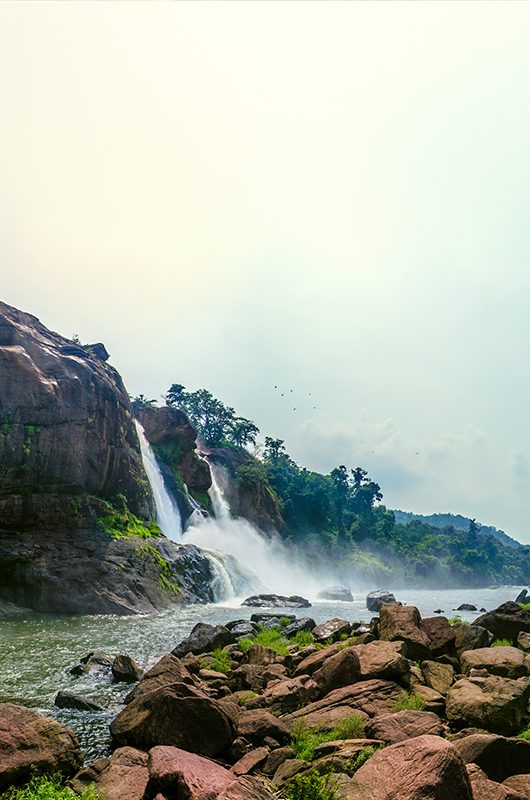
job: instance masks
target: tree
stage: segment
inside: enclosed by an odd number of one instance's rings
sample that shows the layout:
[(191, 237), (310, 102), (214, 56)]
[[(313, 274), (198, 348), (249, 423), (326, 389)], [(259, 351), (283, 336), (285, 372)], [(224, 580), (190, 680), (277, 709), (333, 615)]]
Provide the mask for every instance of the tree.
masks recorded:
[(281, 454), (285, 454), (284, 440), (279, 439), (275, 439), (271, 437), (267, 436), (265, 439), (265, 445), (264, 454), (265, 460), (272, 461), (277, 461)]
[(482, 526), (478, 523), (477, 522), (475, 518), (469, 520), (469, 524), (468, 531), (469, 534), (474, 535), (478, 534), (480, 531)]

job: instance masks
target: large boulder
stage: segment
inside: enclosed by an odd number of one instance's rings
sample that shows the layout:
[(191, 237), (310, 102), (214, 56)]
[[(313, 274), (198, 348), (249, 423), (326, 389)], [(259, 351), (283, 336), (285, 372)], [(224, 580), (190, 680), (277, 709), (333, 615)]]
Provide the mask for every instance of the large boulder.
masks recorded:
[(426, 685), (442, 695), (446, 695), (454, 681), (454, 669), (452, 665), (440, 663), (435, 661), (425, 660), (421, 665), (421, 669)]
[(409, 711), (406, 710), (377, 716), (368, 723), (365, 731), (367, 736), (380, 740), (388, 744), (392, 744), (426, 734), (442, 736), (444, 732), (443, 726), (438, 716), (432, 712), (420, 711)]
[(150, 795), (154, 796), (156, 792), (162, 792), (166, 795), (189, 798), (187, 800), (205, 800), (217, 797), (235, 781), (235, 776), (228, 770), (211, 760), (175, 747), (159, 746), (151, 749), (149, 753), (149, 785)]
[(300, 596), (293, 595), (287, 596), (272, 594), (261, 594), (248, 597), (241, 604), (242, 606), (259, 607), (266, 608), (270, 607), (277, 608), (307, 608), (312, 605), (308, 600)]
[(343, 637), (349, 636), (351, 632), (351, 624), (345, 620), (337, 618), (334, 618), (318, 625), (313, 629), (312, 634), (316, 642), (321, 643), (335, 642), (339, 640)]
[(499, 783), (489, 780), (485, 773), (475, 764), (467, 765), (467, 770), (471, 785), (474, 800), (526, 800), (525, 796), (510, 788)]
[(380, 610), (382, 605), (386, 603), (396, 603), (396, 598), (392, 592), (385, 590), (376, 590), (369, 592), (366, 598), (366, 605), (368, 610), (377, 614)]
[(530, 773), (530, 742), (519, 738), (507, 738), (498, 735), (483, 733), (476, 733), (454, 740), (454, 744), (466, 764), (474, 763), (480, 767), (491, 780), (501, 782), (512, 775)]
[(59, 771), (68, 776), (73, 774), (82, 764), (82, 756), (78, 740), (74, 733), (50, 717), (46, 717), (31, 709), (8, 703), (0, 704), (0, 792), (13, 784), (18, 784), (29, 780), (34, 769), (40, 772), (53, 773)]
[(524, 609), (516, 602), (508, 601), (492, 611), (486, 613), (475, 620), (474, 624), (485, 628), (492, 633), (495, 638), (500, 639), (508, 639), (509, 641), (516, 642), (518, 634), (522, 631), (530, 633), (530, 612)]
[(317, 593), (317, 598), (327, 600), (343, 602), (353, 602), (353, 596), (350, 590), (343, 586), (331, 586), (322, 590)]
[(479, 625), (470, 625), (463, 623), (458, 623), (452, 626), (455, 636), (455, 649), (460, 658), (464, 652), (471, 650), (484, 648), (489, 646), (493, 640), (493, 636), (486, 628)]
[(471, 787), (465, 766), (458, 752), (453, 745), (438, 736), (424, 735), (392, 745), (375, 754), (355, 773), (346, 790), (345, 800), (441, 800), (446, 797), (452, 800), (472, 800)]
[(329, 657), (318, 670), (313, 673), (313, 679), (320, 690), (321, 695), (324, 695), (335, 689), (355, 683), (361, 676), (361, 667), (358, 653), (356, 648), (351, 647), (340, 651)]
[(360, 681), (350, 686), (337, 689), (331, 692), (322, 699), (312, 703), (286, 716), (284, 720), (288, 725), (299, 719), (304, 719), (308, 725), (328, 729), (333, 728), (337, 722), (358, 713), (364, 718), (372, 717), (392, 711), (396, 702), (402, 695), (403, 689), (394, 682), (378, 680)]
[(214, 626), (200, 622), (195, 625), (190, 634), (187, 638), (183, 640), (173, 649), (172, 654), (180, 659), (188, 653), (199, 654), (210, 652), (214, 650), (236, 642), (236, 637), (228, 629), (221, 625)]
[(461, 657), (461, 666), (463, 675), (468, 675), (472, 669), (486, 670), (489, 674), (512, 678), (518, 678), (528, 675), (528, 668), (525, 659), (525, 654), (518, 648), (507, 646), (499, 646), (497, 647), (483, 648), (464, 652)]
[(295, 677), (271, 681), (263, 693), (247, 703), (248, 708), (264, 706), (284, 714), (309, 703), (321, 695), (322, 691), (312, 678), (305, 675)]
[(88, 697), (65, 690), (60, 690), (55, 697), (54, 703), (57, 707), (77, 710), (81, 711), (98, 712), (105, 711), (105, 707)]
[(117, 655), (112, 664), (112, 674), (115, 680), (115, 681), (129, 683), (138, 682), (143, 675), (143, 671), (132, 657), (125, 655)]
[(525, 800), (530, 800), (530, 774), (522, 774), (520, 775), (515, 775), (508, 778), (503, 782), (503, 786), (522, 795)]
[(405, 647), (402, 641), (390, 642), (377, 640), (363, 645), (354, 645), (353, 647), (359, 659), (361, 676), (362, 681), (376, 678), (400, 681), (411, 669), (408, 660), (404, 657)]
[(420, 628), (427, 636), (429, 640), (429, 647), (431, 655), (436, 658), (442, 655), (454, 652), (455, 644), (455, 632), (453, 628), (449, 623), (446, 617), (432, 617), (420, 619)]
[(218, 701), (210, 698), (194, 687), (179, 683), (163, 687), (133, 700), (111, 723), (110, 730), (114, 743), (119, 746), (127, 745), (145, 750), (158, 745), (170, 745), (203, 755), (214, 756), (230, 745), (234, 737), (234, 729), (231, 716), (225, 706)]
[(143, 800), (147, 788), (149, 777), (147, 765), (148, 757), (146, 753), (129, 747), (118, 748), (113, 754), (111, 758), (100, 758), (84, 767), (75, 775), (70, 784), (73, 790), (80, 794), (89, 787), (93, 788), (97, 797), (103, 797), (107, 800)]
[(337, 644), (334, 644), (311, 653), (301, 660), (296, 667), (293, 674), (296, 675), (307, 674), (311, 675), (322, 667), (325, 662), (332, 656), (341, 651), (340, 648)]
[(387, 641), (403, 641), (406, 645), (408, 658), (415, 660), (423, 660), (429, 656), (430, 641), (428, 635), (420, 628), (421, 618), (418, 609), (413, 606), (404, 606), (399, 603), (383, 604), (380, 611), (379, 630), (379, 639)]
[(289, 727), (283, 719), (280, 719), (265, 709), (254, 709), (256, 710), (243, 711), (239, 714), (236, 724), (237, 735), (245, 738), (254, 744), (260, 744), (265, 738), (269, 737), (275, 740), (281, 744), (285, 744), (289, 741), (290, 735), (290, 731)]
[(128, 703), (136, 698), (149, 693), (163, 686), (176, 683), (182, 683), (193, 684), (193, 680), (191, 674), (179, 658), (170, 653), (164, 656), (151, 668), (145, 673), (138, 684), (126, 697), (125, 702)]
[(461, 678), (449, 690), (446, 701), (446, 715), (453, 727), (476, 727), (506, 736), (514, 735), (521, 730), (530, 692), (530, 683), (527, 678), (511, 679), (494, 676), (486, 678)]

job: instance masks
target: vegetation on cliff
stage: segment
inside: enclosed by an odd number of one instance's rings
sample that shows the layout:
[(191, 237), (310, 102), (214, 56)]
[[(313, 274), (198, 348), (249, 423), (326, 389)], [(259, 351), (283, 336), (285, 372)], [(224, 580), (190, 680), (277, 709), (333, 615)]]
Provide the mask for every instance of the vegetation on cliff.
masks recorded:
[(255, 449), (257, 455), (252, 456), (243, 448), (256, 442), (260, 429), (252, 422), (236, 416), (235, 412), (205, 390), (187, 392), (181, 384), (173, 384), (166, 395), (167, 403), (189, 414), (201, 437), (207, 445), (245, 453), (245, 461), (233, 459), (234, 467), (230, 469), (230, 459), (225, 459), (233, 480), (248, 493), (253, 491), (256, 497), (266, 489), (273, 496), (281, 515), (279, 530), (280, 535), (317, 557), (325, 550), (327, 559), (351, 568), (353, 564), (360, 573), (375, 580), (416, 585), (456, 585), (477, 586), (501, 583), (527, 583), (530, 572), (530, 547), (506, 542), (472, 520), (464, 530), (461, 525), (434, 525), (423, 519), (404, 520), (382, 503), (383, 495), (380, 485), (360, 466), (350, 468), (340, 464), (325, 475), (299, 466), (287, 452), (281, 439), (265, 437), (263, 446)]

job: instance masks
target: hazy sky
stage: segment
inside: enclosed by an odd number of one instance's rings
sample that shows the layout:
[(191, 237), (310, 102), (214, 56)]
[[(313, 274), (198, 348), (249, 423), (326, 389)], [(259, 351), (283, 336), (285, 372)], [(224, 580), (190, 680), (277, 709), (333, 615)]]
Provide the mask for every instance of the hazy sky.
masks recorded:
[(216, 2), (208, 3), (0, 3), (0, 259), (2, 300), (32, 312), (55, 331), (105, 342), (131, 393), (158, 397), (175, 381), (192, 388), (205, 387), (260, 425), (263, 432), (283, 438), (297, 462), (327, 472), (336, 464), (364, 465), (381, 484), (388, 505), (421, 512), (451, 511), (476, 517), (530, 541), (529, 316), (530, 268), (530, 3)]

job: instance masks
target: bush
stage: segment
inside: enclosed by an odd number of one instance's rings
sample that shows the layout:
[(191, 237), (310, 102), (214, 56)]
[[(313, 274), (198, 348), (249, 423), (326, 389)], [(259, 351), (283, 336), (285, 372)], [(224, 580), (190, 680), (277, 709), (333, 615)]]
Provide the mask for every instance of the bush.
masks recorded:
[(240, 648), (243, 652), (247, 652), (256, 644), (260, 644), (273, 650), (282, 655), (287, 655), (290, 642), (282, 636), (282, 634), (276, 629), (261, 629), (252, 637), (242, 637), (238, 642)]
[(224, 648), (216, 648), (212, 654), (212, 661), (201, 659), (200, 662), (202, 668), (209, 669), (228, 675), (232, 668), (229, 653)]
[(303, 648), (313, 643), (314, 639), (313, 635), (308, 631), (302, 631), (297, 632), (291, 640), (302, 649)]
[(530, 725), (524, 730), (518, 734), (518, 738), (524, 739), (525, 740), (530, 741)]
[(85, 788), (81, 795), (74, 793), (71, 789), (64, 786), (63, 779), (59, 773), (51, 776), (42, 775), (42, 776), (35, 775), (25, 787), (13, 787), (9, 789), (2, 796), (3, 800), (98, 800), (98, 796), (95, 793), (92, 787)]
[(395, 703), (392, 711), (397, 712), (405, 710), (416, 710), (420, 711), (425, 709), (425, 702), (421, 696), (413, 692), (410, 693), (404, 692), (402, 694)]
[(332, 775), (321, 775), (314, 771), (304, 775), (297, 775), (292, 778), (284, 790), (283, 797), (287, 800), (338, 800), (338, 795), (336, 789), (337, 781)]
[(314, 757), (316, 747), (321, 743), (343, 739), (348, 739), (361, 738), (364, 734), (364, 728), (365, 724), (363, 718), (358, 715), (354, 714), (340, 721), (332, 730), (324, 730), (308, 726), (304, 720), (299, 720), (293, 727), (291, 733), (291, 745), (296, 755), (296, 757), (310, 762)]
[(512, 646), (512, 642), (510, 640), (504, 639), (498, 639), (493, 642), (491, 646), (493, 647), (504, 646)]

